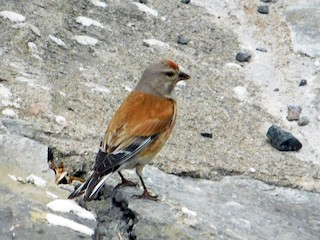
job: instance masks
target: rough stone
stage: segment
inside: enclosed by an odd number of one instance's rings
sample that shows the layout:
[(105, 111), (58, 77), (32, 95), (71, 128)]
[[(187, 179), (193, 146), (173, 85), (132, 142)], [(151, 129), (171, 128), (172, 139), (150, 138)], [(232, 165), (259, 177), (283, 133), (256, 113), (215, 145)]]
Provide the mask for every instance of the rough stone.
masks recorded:
[(269, 6), (267, 5), (262, 5), (258, 7), (258, 12), (262, 14), (269, 14)]
[[(146, 167), (144, 173), (146, 183), (160, 198), (159, 202), (138, 199), (133, 196), (140, 190), (136, 188), (121, 188), (114, 190), (119, 194), (115, 205), (110, 203), (111, 199), (106, 204), (105, 200), (92, 202), (90, 208), (100, 208), (99, 204), (105, 207), (98, 211), (99, 224), (96, 231), (101, 238), (115, 239), (118, 237), (124, 239), (165, 239), (221, 239), (230, 238), (228, 229), (232, 229), (233, 234), (239, 238), (256, 239), (257, 236), (263, 236), (268, 239), (274, 239), (278, 238), (285, 239), (317, 239), (320, 229), (317, 223), (320, 212), (318, 205), (320, 201), (318, 194), (278, 187), (271, 186), (244, 176), (226, 177), (219, 181), (212, 181), (189, 178), (183, 178), (161, 172), (156, 167)], [(261, 227), (265, 222), (269, 222), (267, 227)], [(134, 177), (134, 173), (130, 174), (129, 178)], [(129, 227), (130, 231), (123, 231)], [(305, 204), (309, 208), (304, 208)]]
[(177, 43), (183, 45), (187, 45), (189, 42), (189, 40), (182, 36), (178, 36), (177, 41)]
[(308, 118), (304, 116), (302, 117), (300, 117), (298, 121), (298, 125), (301, 126), (305, 126), (310, 122)]
[(303, 109), (299, 106), (289, 105), (288, 108), (288, 113), (287, 117), (286, 117), (288, 121), (290, 121), (299, 120), (300, 114), (302, 110)]
[(200, 134), (202, 135), (201, 136), (208, 138), (212, 138), (213, 136), (213, 134), (212, 133), (208, 133), (204, 132)]
[(236, 55), (236, 60), (240, 62), (249, 62), (251, 58), (251, 54), (248, 52), (238, 52)]
[(302, 79), (299, 84), (299, 86), (303, 86), (307, 85), (307, 80), (303, 79)]
[(277, 149), (281, 151), (297, 151), (301, 149), (302, 145), (299, 140), (295, 138), (292, 134), (286, 131), (275, 125), (273, 125), (268, 129), (267, 136), (270, 140), (271, 144)]

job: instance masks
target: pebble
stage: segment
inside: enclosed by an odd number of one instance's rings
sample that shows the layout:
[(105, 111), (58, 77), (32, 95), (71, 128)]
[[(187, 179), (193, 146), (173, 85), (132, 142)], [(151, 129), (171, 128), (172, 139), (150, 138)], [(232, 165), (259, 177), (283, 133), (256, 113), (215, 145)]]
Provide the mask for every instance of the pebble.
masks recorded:
[(299, 84), (299, 86), (303, 86), (307, 85), (307, 80), (303, 79), (302, 79)]
[(268, 14), (269, 12), (269, 6), (265, 5), (260, 5), (258, 8), (258, 12), (262, 14)]
[(147, 4), (147, 0), (139, 0), (139, 2), (143, 4)]
[(204, 132), (200, 134), (202, 135), (201, 136), (208, 138), (213, 138), (213, 134), (211, 133)]
[(233, 89), (234, 93), (234, 97), (238, 100), (241, 101), (248, 101), (250, 100), (249, 95), (249, 94), (246, 88), (242, 86), (237, 86)]
[(251, 54), (249, 52), (243, 51), (245, 52), (238, 52), (236, 56), (236, 60), (240, 62), (249, 62), (251, 58)]
[(256, 50), (262, 52), (267, 52), (267, 49), (266, 48), (258, 47), (257, 46)]
[(277, 149), (281, 151), (298, 151), (302, 146), (301, 142), (290, 133), (286, 131), (275, 125), (272, 125), (268, 130), (266, 135), (270, 140), (271, 145)]
[(188, 4), (192, 1), (190, 0), (181, 0), (181, 2), (185, 4)]
[(187, 45), (189, 42), (189, 40), (182, 36), (178, 36), (177, 41), (177, 43), (183, 45)]
[(271, 3), (273, 1), (271, 0), (259, 0), (262, 2), (267, 3)]
[(66, 118), (62, 116), (58, 115), (56, 116), (55, 117), (55, 121), (60, 125), (65, 128), (69, 125), (68, 124)]
[(307, 117), (303, 116), (304, 117), (300, 117), (298, 121), (298, 125), (300, 126), (304, 126), (308, 124), (309, 123), (309, 119)]
[(287, 117), (286, 117), (288, 121), (299, 120), (300, 112), (301, 114), (302, 108), (300, 106), (296, 106), (290, 105), (288, 107), (288, 113)]

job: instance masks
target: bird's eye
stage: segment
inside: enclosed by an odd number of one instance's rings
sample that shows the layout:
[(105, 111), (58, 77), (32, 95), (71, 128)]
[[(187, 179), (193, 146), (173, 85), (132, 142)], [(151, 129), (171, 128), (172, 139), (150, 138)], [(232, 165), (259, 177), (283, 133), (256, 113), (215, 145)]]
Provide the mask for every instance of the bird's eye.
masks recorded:
[(175, 74), (172, 72), (168, 72), (165, 74), (169, 77), (171, 77)]

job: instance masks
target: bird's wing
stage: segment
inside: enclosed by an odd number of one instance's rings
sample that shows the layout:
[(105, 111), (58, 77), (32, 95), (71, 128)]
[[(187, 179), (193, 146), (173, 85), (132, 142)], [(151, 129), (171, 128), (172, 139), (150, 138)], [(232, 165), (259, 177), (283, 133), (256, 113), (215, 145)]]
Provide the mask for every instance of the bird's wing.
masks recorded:
[(94, 168), (97, 175), (101, 176), (106, 174), (110, 171), (114, 171), (122, 164), (129, 160), (148, 146), (156, 139), (159, 134), (164, 132), (170, 127), (176, 116), (176, 110), (175, 103), (173, 100), (162, 98), (136, 91), (133, 91), (127, 98), (120, 107), (112, 119), (106, 132), (102, 145), (102, 149), (107, 153), (105, 157), (97, 159)]

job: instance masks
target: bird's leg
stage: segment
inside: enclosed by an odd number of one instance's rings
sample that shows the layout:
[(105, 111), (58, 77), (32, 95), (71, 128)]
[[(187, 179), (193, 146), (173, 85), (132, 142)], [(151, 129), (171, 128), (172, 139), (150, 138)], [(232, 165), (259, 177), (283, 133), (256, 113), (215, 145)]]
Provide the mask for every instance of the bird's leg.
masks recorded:
[(121, 183), (120, 183), (114, 188), (123, 187), (134, 187), (138, 186), (138, 184), (126, 179), (121, 173), (120, 170), (118, 173), (121, 179)]
[(141, 199), (146, 199), (156, 201), (158, 201), (158, 199), (157, 195), (152, 196), (148, 191), (142, 178), (139, 174), (138, 174), (142, 184), (144, 190), (143, 194), (139, 196), (135, 195), (137, 197)]

